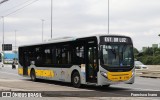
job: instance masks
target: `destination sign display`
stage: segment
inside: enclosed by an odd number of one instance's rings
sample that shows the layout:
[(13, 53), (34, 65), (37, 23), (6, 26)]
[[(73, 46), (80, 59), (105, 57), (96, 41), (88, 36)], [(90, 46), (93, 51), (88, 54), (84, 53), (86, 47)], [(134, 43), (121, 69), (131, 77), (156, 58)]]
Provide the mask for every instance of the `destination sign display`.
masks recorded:
[(131, 43), (131, 42), (130, 38), (126, 37), (116, 37), (112, 36), (106, 37), (102, 36), (104, 37), (100, 37), (100, 42), (103, 43)]

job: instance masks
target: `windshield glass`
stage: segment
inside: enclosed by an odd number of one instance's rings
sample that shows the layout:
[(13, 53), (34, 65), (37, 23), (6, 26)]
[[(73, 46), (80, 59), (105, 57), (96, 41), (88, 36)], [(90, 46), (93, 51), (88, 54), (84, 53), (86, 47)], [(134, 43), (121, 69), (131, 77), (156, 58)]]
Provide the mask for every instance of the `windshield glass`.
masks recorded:
[(110, 45), (103, 45), (99, 46), (101, 47), (101, 56), (102, 54), (101, 58), (101, 62), (103, 65), (116, 67), (121, 66), (131, 66), (133, 63), (133, 52), (132, 47), (133, 49), (132, 45), (122, 44), (116, 44), (118, 45), (112, 44), (108, 44)]

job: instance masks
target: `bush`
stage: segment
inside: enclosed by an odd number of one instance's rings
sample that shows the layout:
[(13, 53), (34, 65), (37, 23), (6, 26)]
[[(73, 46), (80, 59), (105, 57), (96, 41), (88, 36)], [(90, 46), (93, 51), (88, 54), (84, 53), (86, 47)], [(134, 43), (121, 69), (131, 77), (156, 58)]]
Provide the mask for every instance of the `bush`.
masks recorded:
[(147, 65), (152, 65), (153, 63), (153, 57), (151, 56), (141, 56), (143, 57), (139, 57), (138, 60)]
[(152, 64), (156, 65), (160, 65), (160, 55), (155, 57), (154, 56), (152, 63)]
[(135, 59), (136, 59), (147, 65), (160, 65), (160, 48), (153, 48), (149, 47), (143, 52), (138, 53), (135, 48), (134, 53)]

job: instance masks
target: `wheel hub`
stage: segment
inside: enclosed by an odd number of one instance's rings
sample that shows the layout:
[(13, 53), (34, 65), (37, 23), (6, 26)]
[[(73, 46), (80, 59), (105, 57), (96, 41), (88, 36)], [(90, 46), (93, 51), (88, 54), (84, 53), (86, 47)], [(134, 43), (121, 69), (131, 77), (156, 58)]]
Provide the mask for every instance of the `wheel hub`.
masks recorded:
[(75, 77), (74, 78), (74, 83), (76, 83), (76, 85), (79, 81), (79, 77), (77, 76)]

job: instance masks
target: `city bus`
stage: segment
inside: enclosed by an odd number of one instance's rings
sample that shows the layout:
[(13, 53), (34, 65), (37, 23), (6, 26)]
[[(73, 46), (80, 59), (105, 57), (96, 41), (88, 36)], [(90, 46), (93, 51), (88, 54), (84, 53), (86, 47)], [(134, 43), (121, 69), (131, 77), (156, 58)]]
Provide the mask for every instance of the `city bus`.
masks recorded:
[(126, 84), (133, 84), (134, 82), (135, 72), (134, 63), (133, 44), (131, 38), (127, 36), (117, 35), (108, 35), (99, 35), (71, 38), (73, 37), (54, 39), (43, 43), (21, 46), (20, 46), (18, 51), (19, 53), (19, 61), (18, 74), (24, 76), (30, 77), (32, 81), (36, 81), (38, 79), (43, 79), (59, 81), (72, 83), (74, 87), (79, 87), (83, 84), (88, 85), (105, 86), (109, 86), (113, 84), (117, 84), (121, 83)]

